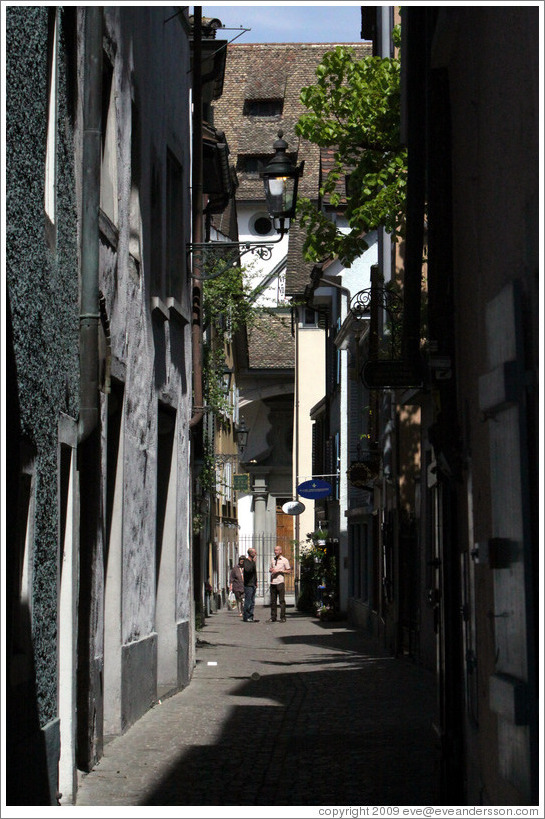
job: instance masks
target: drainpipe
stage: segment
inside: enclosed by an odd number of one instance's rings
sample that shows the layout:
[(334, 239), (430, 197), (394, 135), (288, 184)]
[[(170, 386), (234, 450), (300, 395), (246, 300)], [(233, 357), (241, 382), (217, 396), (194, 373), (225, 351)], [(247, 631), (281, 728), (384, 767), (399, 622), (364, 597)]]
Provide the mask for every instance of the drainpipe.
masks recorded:
[(84, 61), (82, 135), (82, 170), (80, 270), (80, 404), (78, 426), (79, 515), (79, 572), (77, 646), (78, 657), (77, 690), (76, 759), (79, 770), (90, 771), (101, 757), (103, 746), (103, 678), (102, 659), (99, 655), (97, 625), (100, 621), (99, 568), (98, 558), (101, 522), (101, 440), (99, 398), (99, 332), (100, 316), (99, 293), (99, 223), (101, 148), (102, 72), (102, 7), (89, 7), (84, 9)]
[[(203, 176), (202, 115), (202, 7), (194, 6), (193, 88), (193, 150), (192, 173), (192, 243), (198, 247), (202, 242)], [(192, 290), (192, 348), (193, 370), (193, 413), (189, 423), (190, 428), (195, 427), (201, 420), (204, 414), (203, 401), (203, 383), (202, 360), (203, 333), (201, 267), (202, 257), (198, 250), (193, 253), (192, 262), (193, 285)]]
[(80, 334), (80, 402), (78, 432), (80, 442), (86, 439), (98, 424), (99, 365), (98, 358), (98, 335), (100, 318), (98, 277), (99, 263), (99, 235), (98, 216), (100, 199), (101, 136), (102, 78), (102, 7), (88, 7), (85, 12), (85, 67), (83, 113), (83, 155), (81, 251)]

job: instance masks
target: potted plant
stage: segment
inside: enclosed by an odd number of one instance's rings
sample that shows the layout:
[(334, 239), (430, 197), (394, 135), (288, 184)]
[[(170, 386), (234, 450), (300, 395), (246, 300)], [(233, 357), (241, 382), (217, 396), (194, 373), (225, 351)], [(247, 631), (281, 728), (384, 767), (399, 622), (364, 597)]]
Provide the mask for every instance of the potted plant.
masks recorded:
[(323, 603), (316, 606), (316, 617), (322, 621), (331, 620), (335, 619), (336, 614), (333, 607), (327, 604)]
[(378, 477), (379, 471), (379, 461), (362, 460), (352, 462), (347, 472), (347, 476), (350, 483), (357, 488), (368, 488), (371, 483)]
[(300, 585), (297, 603), (298, 610), (311, 614), (314, 612), (318, 584), (321, 582), (321, 564), (320, 557), (314, 543), (308, 535), (307, 542), (307, 546), (302, 548), (300, 560)]
[(328, 537), (328, 530), (324, 529), (318, 529), (308, 535), (308, 539), (312, 541), (316, 544), (321, 546), (325, 545)]

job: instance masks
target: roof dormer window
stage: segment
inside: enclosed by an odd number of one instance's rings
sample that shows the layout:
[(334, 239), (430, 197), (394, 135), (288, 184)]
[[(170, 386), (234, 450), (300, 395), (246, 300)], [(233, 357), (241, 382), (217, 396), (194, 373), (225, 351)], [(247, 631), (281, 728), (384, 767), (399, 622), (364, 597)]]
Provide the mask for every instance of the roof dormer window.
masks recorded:
[(273, 117), (282, 115), (283, 107), (283, 99), (246, 99), (244, 105), (243, 116), (264, 117)]

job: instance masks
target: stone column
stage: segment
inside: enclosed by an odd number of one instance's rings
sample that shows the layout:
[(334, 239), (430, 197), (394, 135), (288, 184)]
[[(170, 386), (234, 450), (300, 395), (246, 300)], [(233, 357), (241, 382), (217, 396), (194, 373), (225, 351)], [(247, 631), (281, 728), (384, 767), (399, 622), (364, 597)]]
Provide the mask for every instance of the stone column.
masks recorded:
[(268, 573), (264, 565), (266, 536), (268, 532), (267, 519), (267, 513), (268, 491), (266, 477), (255, 477), (253, 485), (254, 507), (254, 544), (257, 551), (258, 585), (258, 589), (257, 593), (260, 597), (264, 594), (268, 599)]
[(254, 535), (261, 535), (266, 534), (268, 530), (266, 514), (267, 510), (268, 492), (266, 478), (259, 477), (254, 479), (253, 489), (254, 501)]

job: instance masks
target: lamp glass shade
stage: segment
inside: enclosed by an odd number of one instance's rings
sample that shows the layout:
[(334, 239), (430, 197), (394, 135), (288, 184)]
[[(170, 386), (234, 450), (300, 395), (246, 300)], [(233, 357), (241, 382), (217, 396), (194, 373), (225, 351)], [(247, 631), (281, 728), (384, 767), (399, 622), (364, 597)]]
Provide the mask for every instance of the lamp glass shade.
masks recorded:
[(270, 196), (275, 198), (283, 196), (285, 185), (286, 177), (277, 177), (266, 180), (265, 185), (265, 189), (268, 182)]
[(264, 183), (265, 195), (270, 216), (274, 218), (293, 218), (295, 208), (297, 183), (297, 176), (277, 176), (275, 177), (264, 177)]

